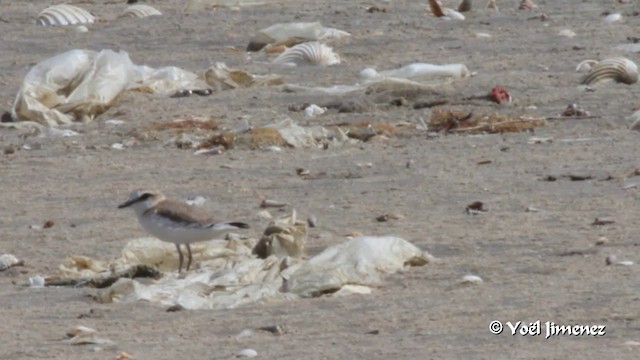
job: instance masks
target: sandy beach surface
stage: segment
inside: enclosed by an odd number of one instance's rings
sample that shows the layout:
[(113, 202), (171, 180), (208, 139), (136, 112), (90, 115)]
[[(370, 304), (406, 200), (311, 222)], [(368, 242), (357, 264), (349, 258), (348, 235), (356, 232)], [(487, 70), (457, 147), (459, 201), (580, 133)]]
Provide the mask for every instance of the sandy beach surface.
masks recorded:
[[(305, 127), (368, 120), (392, 125), (430, 119), (428, 109), (414, 109), (410, 95), (395, 105), (374, 103), (344, 114), (333, 110), (311, 119), (289, 108), (307, 102), (321, 104), (336, 100), (333, 96), (287, 93), (277, 86), (220, 91), (208, 96), (174, 98), (129, 91), (95, 121), (71, 125), (78, 137), (34, 136), (27, 130), (0, 129), (0, 142), (5, 150), (0, 156), (0, 253), (16, 254), (26, 264), (0, 272), (0, 359), (113, 359), (123, 351), (138, 359), (232, 359), (239, 350), (251, 348), (263, 359), (542, 359), (579, 358), (635, 359), (640, 348), (640, 245), (638, 226), (638, 133), (629, 129), (629, 117), (640, 102), (638, 85), (608, 84), (584, 90), (575, 66), (583, 60), (625, 56), (636, 62), (638, 55), (613, 49), (638, 35), (638, 4), (613, 1), (537, 1), (537, 10), (519, 10), (517, 0), (497, 0), (500, 11), (485, 8), (486, 1), (475, 0), (464, 21), (447, 21), (431, 16), (426, 1), (266, 1), (269, 4), (184, 13), (184, 1), (149, 1), (164, 15), (145, 19), (116, 19), (126, 6), (124, 1), (68, 1), (104, 19), (82, 34), (71, 27), (35, 27), (37, 15), (53, 1), (0, 1), (0, 110), (9, 112), (24, 76), (38, 62), (71, 49), (125, 50), (133, 62), (154, 67), (175, 66), (200, 74), (218, 61), (257, 74), (281, 74), (287, 83), (311, 86), (353, 85), (363, 68), (391, 69), (412, 63), (465, 64), (474, 76), (453, 81), (442, 88), (443, 96), (473, 96), (503, 85), (513, 97), (513, 103), (500, 105), (487, 101), (441, 106), (442, 109), (513, 115), (529, 114), (547, 118), (545, 124), (531, 131), (497, 134), (432, 134), (422, 131), (336, 147), (284, 148), (280, 152), (238, 147), (218, 155), (200, 156), (167, 142), (173, 133), (147, 130), (155, 123), (190, 117), (214, 118), (229, 129), (247, 123), (256, 128), (288, 118)], [(432, 254), (439, 261), (389, 276), (373, 294), (268, 303), (228, 310), (167, 312), (165, 307), (143, 302), (128, 304), (99, 304), (82, 288), (26, 288), (30, 277), (54, 275), (65, 258), (74, 254), (100, 259), (116, 258), (128, 240), (146, 235), (131, 213), (115, 209), (132, 189), (157, 188), (175, 198), (205, 197), (204, 207), (224, 218), (246, 221), (252, 226), (247, 235), (258, 238), (268, 222), (257, 215), (263, 197), (286, 202), (304, 216), (316, 216), (319, 225), (308, 233), (309, 255), (343, 241), (347, 232), (400, 236)], [(332, 67), (273, 67), (264, 54), (244, 52), (252, 34), (277, 22), (316, 22), (352, 33), (352, 37), (328, 42), (344, 61)], [(62, 341), (68, 329), (76, 325), (92, 327), (116, 345), (70, 345)], [(545, 322), (566, 325), (604, 326), (604, 336), (555, 336), (545, 340)], [(528, 324), (540, 320), (542, 333), (538, 336), (512, 335), (506, 322)], [(262, 331), (238, 338), (242, 330), (279, 324), (287, 331), (279, 336)], [(588, 119), (559, 116), (572, 102), (590, 112)], [(466, 206), (480, 200), (487, 211), (473, 216), (465, 212)], [(460, 280), (469, 273), (483, 278), (482, 284), (462, 285)], [(606, 25), (601, 18), (605, 12), (622, 14), (622, 20)], [(494, 336), (488, 327), (493, 320), (504, 322), (504, 332)], [(379, 223), (375, 218), (386, 213), (402, 214), (401, 218)], [(317, 175), (307, 178), (296, 175), (296, 167)], [(577, 34), (572, 38), (557, 35), (564, 28)], [(612, 219), (613, 223), (593, 225), (595, 218)], [(384, 8), (385, 12), (366, 12), (370, 6)], [(110, 119), (124, 120), (121, 126), (108, 125)], [(442, 0), (445, 6), (456, 7), (458, 1)], [(126, 143), (124, 149), (111, 148), (113, 143)], [(50, 219), (54, 226), (41, 228)]]

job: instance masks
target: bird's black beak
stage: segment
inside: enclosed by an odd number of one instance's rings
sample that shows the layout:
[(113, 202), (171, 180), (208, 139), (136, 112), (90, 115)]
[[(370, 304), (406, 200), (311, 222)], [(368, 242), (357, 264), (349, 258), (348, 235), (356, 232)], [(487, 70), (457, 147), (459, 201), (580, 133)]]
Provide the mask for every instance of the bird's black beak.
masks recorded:
[(129, 200), (119, 205), (118, 204), (118, 209), (120, 209), (128, 207), (137, 201), (139, 199), (132, 199), (134, 200)]

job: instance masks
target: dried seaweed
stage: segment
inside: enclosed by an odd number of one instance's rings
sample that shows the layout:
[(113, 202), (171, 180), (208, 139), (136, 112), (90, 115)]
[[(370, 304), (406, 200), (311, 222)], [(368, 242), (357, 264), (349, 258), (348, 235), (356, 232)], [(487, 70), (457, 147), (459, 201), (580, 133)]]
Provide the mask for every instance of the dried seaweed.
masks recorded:
[(488, 114), (488, 115), (453, 110), (433, 109), (431, 117), (428, 126), (431, 131), (450, 133), (493, 133), (520, 132), (545, 125), (545, 119), (541, 117), (536, 117), (528, 115), (520, 115), (516, 116), (512, 115)]

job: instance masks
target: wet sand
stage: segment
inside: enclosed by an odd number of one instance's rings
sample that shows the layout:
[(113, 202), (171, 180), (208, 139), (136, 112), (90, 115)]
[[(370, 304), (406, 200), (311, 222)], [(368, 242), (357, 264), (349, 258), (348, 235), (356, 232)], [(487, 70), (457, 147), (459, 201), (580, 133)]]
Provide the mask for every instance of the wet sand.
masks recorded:
[[(638, 87), (616, 84), (580, 91), (575, 67), (581, 60), (623, 55), (635, 61), (638, 55), (612, 49), (637, 33), (637, 5), (606, 1), (570, 2), (538, 1), (537, 11), (517, 11), (519, 1), (498, 1), (500, 13), (483, 8), (485, 1), (476, 1), (465, 22), (443, 21), (430, 16), (425, 2), (294, 2), (184, 14), (181, 1), (149, 2), (165, 16), (140, 20), (118, 19), (89, 26), (89, 33), (79, 33), (70, 28), (39, 28), (34, 25), (37, 14), (50, 2), (1, 2), (0, 85), (1, 111), (9, 110), (25, 74), (35, 63), (73, 48), (126, 50), (134, 63), (156, 67), (172, 65), (200, 73), (218, 61), (259, 74), (280, 73), (288, 83), (321, 86), (356, 83), (363, 68), (391, 69), (414, 62), (463, 63), (477, 75), (449, 84), (448, 94), (483, 94), (497, 84), (507, 88), (515, 99), (509, 106), (484, 103), (446, 107), (479, 113), (534, 114), (552, 118), (534, 132), (474, 135), (410, 136), (338, 147), (291, 149), (275, 152), (237, 148), (216, 156), (200, 156), (164, 143), (172, 134), (137, 138), (151, 123), (193, 116), (213, 117), (231, 129), (245, 120), (257, 127), (290, 117), (303, 126), (369, 119), (389, 123), (413, 122), (429, 113), (406, 106), (375, 106), (360, 113), (330, 113), (310, 119), (288, 106), (327, 99), (283, 92), (278, 88), (251, 88), (176, 99), (135, 92), (126, 92), (115, 106), (90, 123), (73, 125), (79, 137), (34, 137), (21, 130), (0, 129), (0, 143), (17, 147), (16, 153), (0, 155), (0, 253), (13, 253), (27, 263), (0, 273), (0, 359), (112, 359), (122, 350), (139, 359), (226, 359), (245, 347), (256, 349), (260, 358), (296, 359), (541, 358), (635, 358), (640, 341), (640, 320), (638, 316), (639, 266), (605, 265), (605, 257), (615, 255), (618, 260), (640, 261), (637, 230), (638, 189), (623, 187), (640, 181), (635, 175), (638, 134), (630, 130), (628, 117), (638, 103)], [(175, 197), (204, 196), (206, 208), (224, 217), (244, 220), (252, 225), (251, 235), (258, 237), (268, 222), (257, 216), (261, 197), (273, 198), (294, 205), (301, 216), (315, 215), (319, 226), (309, 233), (310, 254), (343, 241), (347, 232), (401, 236), (437, 257), (439, 262), (391, 276), (371, 295), (264, 304), (224, 311), (168, 311), (162, 307), (142, 302), (131, 304), (98, 304), (81, 289), (59, 288), (32, 289), (21, 287), (31, 276), (56, 274), (63, 259), (73, 253), (106, 260), (117, 256), (127, 240), (145, 235), (130, 213), (115, 209), (132, 188), (153, 187)], [(242, 52), (253, 33), (277, 22), (314, 21), (352, 33), (350, 38), (329, 43), (345, 62), (329, 68), (273, 68), (263, 55)], [(492, 335), (488, 325), (494, 320), (606, 326), (605, 336), (561, 336), (548, 339), (530, 336)], [(95, 352), (95, 345), (73, 346), (61, 342), (67, 329), (78, 324), (92, 327), (117, 344)], [(126, 4), (88, 1), (76, 4), (112, 20)], [(257, 330), (252, 337), (236, 339), (242, 330), (278, 324), (287, 330), (281, 337)], [(557, 118), (573, 102), (591, 112), (589, 119)], [(623, 13), (624, 21), (605, 26), (600, 19), (604, 11)], [(481, 200), (489, 211), (476, 215), (465, 214), (466, 205)], [(459, 285), (461, 277), (473, 273), (485, 280), (481, 285)], [(307, 180), (296, 175), (298, 166), (325, 175)], [(403, 214), (403, 219), (377, 223), (376, 216), (391, 212)], [(599, 226), (592, 225), (596, 217), (612, 217), (616, 223)], [(562, 175), (589, 174), (592, 178), (576, 182)], [(116, 151), (110, 144), (133, 140), (132, 146)], [(571, 39), (556, 34), (567, 27), (578, 35)], [(385, 7), (385, 13), (366, 13), (367, 6)], [(104, 123), (111, 118), (126, 121), (117, 128)], [(542, 144), (530, 144), (531, 137), (554, 139)], [(56, 224), (49, 229), (33, 229), (49, 220)], [(492, 34), (491, 38), (474, 38), (476, 31)], [(602, 246), (593, 245), (602, 236), (610, 241)]]

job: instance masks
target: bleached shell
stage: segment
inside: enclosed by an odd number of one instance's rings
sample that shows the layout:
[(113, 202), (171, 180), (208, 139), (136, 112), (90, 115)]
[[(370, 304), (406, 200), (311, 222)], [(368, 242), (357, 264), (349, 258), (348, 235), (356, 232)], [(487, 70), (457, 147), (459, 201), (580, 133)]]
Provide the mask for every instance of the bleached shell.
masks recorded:
[(558, 32), (559, 37), (560, 36), (566, 37), (568, 38), (572, 38), (576, 36), (576, 33), (570, 29), (563, 29)]
[(252, 358), (257, 356), (258, 355), (257, 351), (256, 351), (252, 349), (244, 349), (240, 351), (239, 350), (236, 354), (236, 357), (241, 358)]
[(630, 85), (636, 83), (638, 80), (638, 67), (632, 60), (622, 57), (606, 59), (593, 65), (591, 69), (581, 80), (581, 84), (590, 85), (607, 80), (612, 80)]
[(62, 4), (57, 5), (51, 6), (41, 12), (38, 16), (36, 23), (39, 26), (60, 26), (95, 23), (95, 17), (87, 11), (81, 8), (72, 5)]
[(620, 13), (613, 13), (608, 15), (603, 18), (603, 22), (606, 24), (610, 24), (615, 22), (621, 20), (622, 16)]
[(455, 10), (448, 8), (443, 8), (444, 17), (448, 19), (455, 20), (465, 20), (465, 16), (459, 12)]
[(132, 5), (128, 7), (121, 15), (121, 17), (143, 18), (150, 16), (158, 16), (163, 14), (160, 11), (151, 6), (142, 4)]
[(2, 254), (4, 255), (0, 255), (0, 271), (3, 271), (8, 269), (21, 263), (14, 255), (10, 254)]
[(317, 42), (308, 42), (306, 43), (299, 44), (285, 51), (272, 61), (274, 64), (285, 65), (292, 65), (299, 66), (303, 65), (326, 66), (336, 65), (340, 63), (340, 58), (333, 50), (333, 49), (325, 44)]

